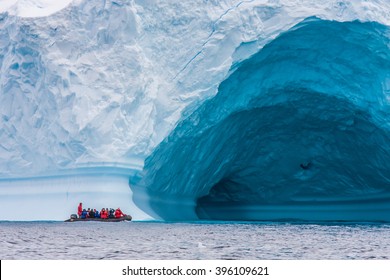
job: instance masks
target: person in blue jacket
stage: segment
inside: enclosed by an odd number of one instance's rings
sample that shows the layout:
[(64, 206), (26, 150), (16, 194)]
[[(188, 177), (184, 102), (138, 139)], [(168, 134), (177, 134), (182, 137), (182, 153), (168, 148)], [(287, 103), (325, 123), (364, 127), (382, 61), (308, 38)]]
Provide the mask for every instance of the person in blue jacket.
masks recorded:
[(87, 213), (86, 209), (83, 209), (82, 214), (81, 212), (81, 217), (82, 219), (86, 219), (87, 217)]
[(100, 214), (98, 210), (94, 209), (95, 213), (95, 218), (100, 218)]

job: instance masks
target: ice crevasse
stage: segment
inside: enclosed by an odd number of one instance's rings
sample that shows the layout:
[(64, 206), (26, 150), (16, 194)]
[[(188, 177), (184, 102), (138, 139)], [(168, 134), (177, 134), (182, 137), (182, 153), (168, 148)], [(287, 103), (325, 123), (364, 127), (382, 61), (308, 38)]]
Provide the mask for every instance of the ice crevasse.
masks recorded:
[[(51, 0), (34, 1), (7, 1), (10, 8), (1, 15), (1, 85), (0, 202), (8, 207), (21, 202), (30, 207), (60, 208), (40, 219), (63, 219), (61, 212), (82, 200), (94, 205), (127, 204), (126, 212), (133, 212), (136, 219), (191, 220), (195, 219), (264, 220), (390, 221), (389, 81), (390, 59), (389, 43), (390, 7), (386, 1), (220, 1), (200, 1), (194, 10), (184, 2), (144, 1), (68, 1), (67, 7), (56, 7)], [(34, 19), (20, 3), (25, 2), (39, 8)]]

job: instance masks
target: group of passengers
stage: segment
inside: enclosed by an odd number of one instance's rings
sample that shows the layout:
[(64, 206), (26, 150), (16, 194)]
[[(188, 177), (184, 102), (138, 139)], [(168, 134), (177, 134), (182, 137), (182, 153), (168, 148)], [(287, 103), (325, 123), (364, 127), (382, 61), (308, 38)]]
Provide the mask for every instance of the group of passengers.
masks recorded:
[(85, 219), (90, 218), (99, 218), (103, 219), (114, 218), (120, 218), (126, 216), (121, 210), (122, 209), (118, 208), (115, 211), (113, 208), (107, 209), (109, 208), (102, 208), (100, 212), (98, 210), (90, 208), (86, 209), (82, 207), (82, 203), (80, 203), (78, 207), (78, 214), (79, 218)]

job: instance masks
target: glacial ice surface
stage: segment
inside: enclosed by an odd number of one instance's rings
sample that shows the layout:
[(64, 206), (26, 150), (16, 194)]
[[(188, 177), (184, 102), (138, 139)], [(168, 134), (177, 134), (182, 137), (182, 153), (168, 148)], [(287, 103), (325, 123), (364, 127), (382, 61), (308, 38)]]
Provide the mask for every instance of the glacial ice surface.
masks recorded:
[[(24, 210), (14, 212), (12, 219), (63, 219), (63, 209), (69, 210), (80, 202), (79, 190), (83, 190), (83, 197), (90, 205), (105, 203), (109, 207), (129, 201), (128, 210), (136, 213), (139, 219), (148, 218), (138, 207), (156, 218), (171, 219), (211, 218), (232, 219), (276, 219), (283, 218), (369, 220), (388, 220), (388, 93), (388, 27), (390, 23), (390, 3), (386, 0), (357, 1), (267, 0), (178, 1), (140, 0), (131, 1), (43, 0), (3, 0), (0, 6), (0, 197), (3, 206), (14, 210), (25, 204), (34, 215), (26, 218)], [(42, 215), (43, 209), (52, 209), (55, 204), (59, 210)], [(53, 191), (57, 195), (44, 195)]]

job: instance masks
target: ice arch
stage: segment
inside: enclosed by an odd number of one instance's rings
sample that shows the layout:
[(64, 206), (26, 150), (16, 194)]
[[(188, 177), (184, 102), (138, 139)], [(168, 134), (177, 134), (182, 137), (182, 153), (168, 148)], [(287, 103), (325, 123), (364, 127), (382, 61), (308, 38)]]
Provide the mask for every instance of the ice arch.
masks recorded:
[(217, 95), (204, 103), (188, 117), (180, 122), (168, 138), (163, 141), (146, 161), (143, 178), (136, 188), (135, 201), (141, 205), (147, 202), (153, 215), (169, 220), (201, 218), (211, 219), (262, 220), (289, 219), (322, 220), (390, 220), (390, 119), (389, 114), (390, 58), (388, 28), (376, 23), (346, 22), (342, 23), (309, 18), (278, 37), (253, 56), (236, 67), (234, 72), (221, 84)]

